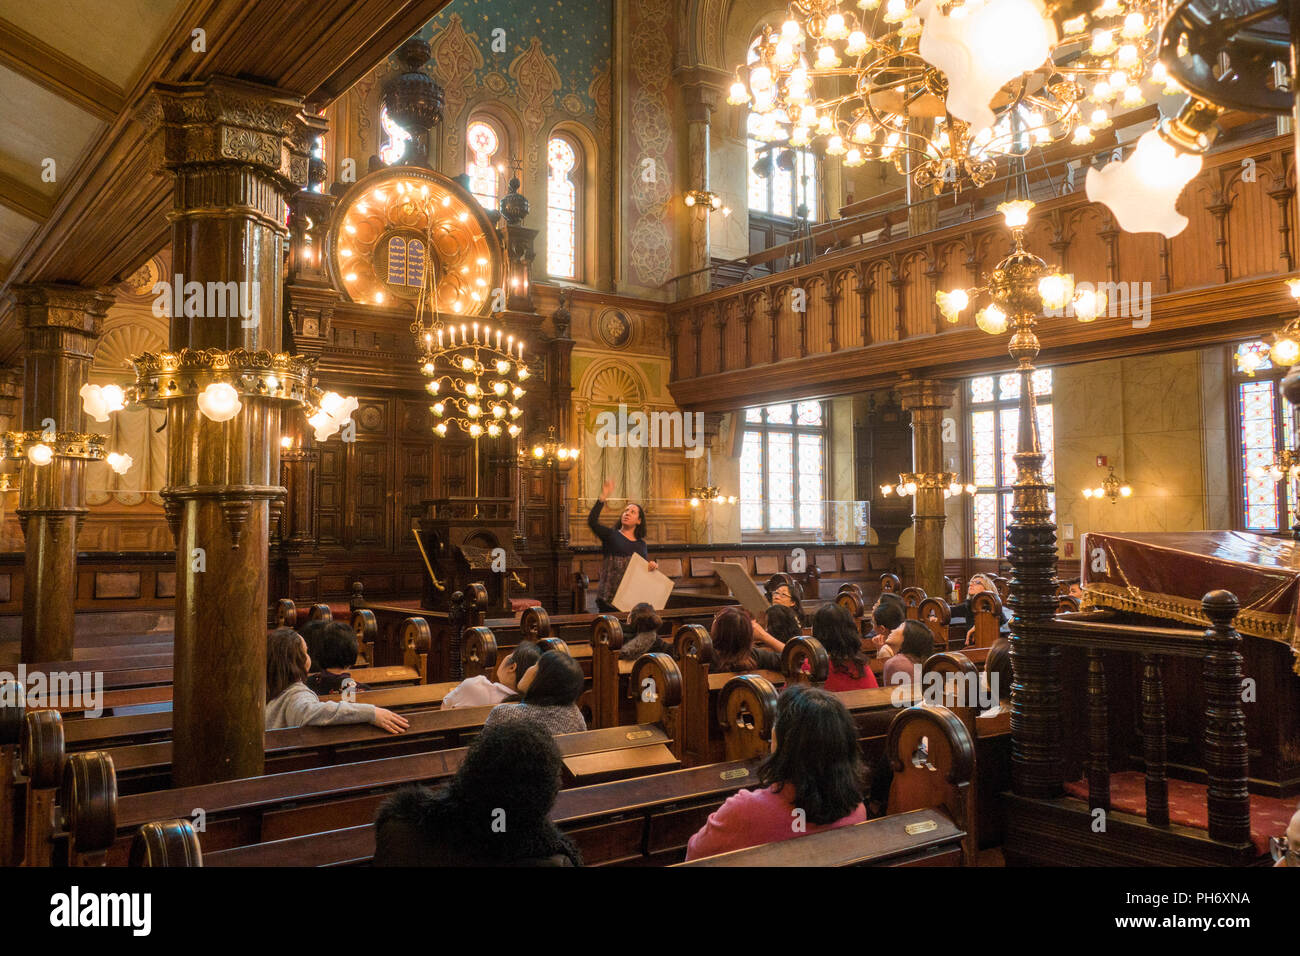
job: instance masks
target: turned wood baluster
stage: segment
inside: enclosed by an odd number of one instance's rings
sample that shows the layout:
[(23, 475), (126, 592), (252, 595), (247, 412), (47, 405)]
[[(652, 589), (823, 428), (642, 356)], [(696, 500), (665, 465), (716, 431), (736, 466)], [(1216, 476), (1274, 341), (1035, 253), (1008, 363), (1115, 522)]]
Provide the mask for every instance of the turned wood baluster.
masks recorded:
[(1151, 826), (1169, 826), (1168, 789), (1166, 766), (1166, 752), (1167, 746), (1165, 701), (1160, 661), (1156, 655), (1141, 656), (1142, 664), (1141, 696), (1142, 702), (1142, 727), (1145, 765), (1146, 803), (1146, 820)]
[(1090, 808), (1110, 809), (1110, 783), (1107, 685), (1102, 652), (1094, 648), (1088, 651), (1087, 705), (1089, 749), (1087, 771)]
[(1241, 637), (1231, 625), (1239, 606), (1235, 596), (1228, 591), (1216, 590), (1204, 595), (1202, 607), (1212, 626), (1205, 633), (1207, 647), (1203, 675), (1206, 697), (1206, 735), (1205, 758), (1208, 781), (1207, 799), (1209, 833), (1211, 840), (1239, 845), (1250, 841), (1250, 810), (1248, 788), (1248, 756), (1242, 695), (1242, 670)]

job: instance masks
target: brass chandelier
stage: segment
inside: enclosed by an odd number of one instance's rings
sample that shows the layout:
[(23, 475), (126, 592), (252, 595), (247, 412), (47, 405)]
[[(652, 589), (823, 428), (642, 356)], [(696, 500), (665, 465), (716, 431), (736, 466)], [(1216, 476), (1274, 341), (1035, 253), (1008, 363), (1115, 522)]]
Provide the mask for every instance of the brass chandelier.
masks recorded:
[(1163, 0), (1104, 0), (1090, 11), (1065, 19), (1063, 13), (1048, 17), (1037, 0), (885, 0), (794, 0), (780, 29), (765, 26), (746, 67), (738, 68), (727, 102), (749, 106), (755, 117), (750, 134), (763, 141), (802, 147), (812, 144), (852, 168), (871, 160), (891, 163), (918, 186), (935, 191), (983, 185), (993, 178), (999, 156), (1017, 156), (1070, 137), (1081, 145), (1092, 141), (1095, 130), (1111, 125), (1111, 109), (1141, 106), (1150, 92), (1143, 83), (1176, 89), (1156, 59), (1155, 27), (1163, 13)]

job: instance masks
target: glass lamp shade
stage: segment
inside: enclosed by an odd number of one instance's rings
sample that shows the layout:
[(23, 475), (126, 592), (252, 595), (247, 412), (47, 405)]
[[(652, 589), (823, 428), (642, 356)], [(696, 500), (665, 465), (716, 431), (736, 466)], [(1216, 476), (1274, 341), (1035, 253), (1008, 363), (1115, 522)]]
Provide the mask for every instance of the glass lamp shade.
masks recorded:
[(210, 383), (198, 396), (196, 400), (200, 412), (211, 421), (218, 422), (228, 421), (238, 414), (242, 407), (237, 390), (229, 384), (224, 382)]
[(1289, 291), (1293, 298), (1300, 300), (1300, 277), (1286, 280)]
[(976, 323), (979, 328), (989, 334), (1000, 334), (1006, 330), (1008, 323), (1007, 317), (1004, 311), (996, 305), (990, 305), (980, 310), (976, 313)]
[(1295, 364), (1300, 358), (1300, 344), (1290, 337), (1283, 336), (1273, 345), (1270, 351), (1270, 356), (1276, 364), (1289, 367)]
[(1022, 228), (1027, 225), (1030, 212), (1036, 204), (1029, 200), (1015, 200), (999, 204), (996, 210), (1004, 216), (1005, 225), (1010, 229)]
[(950, 292), (936, 292), (936, 301), (943, 316), (949, 323), (955, 323), (959, 320), (960, 314), (969, 304), (969, 297), (965, 290), (958, 289)]
[(1177, 212), (1176, 203), (1183, 188), (1202, 168), (1202, 157), (1194, 154), (1179, 153), (1153, 129), (1140, 137), (1132, 154), (1123, 161), (1110, 163), (1101, 170), (1090, 169), (1085, 183), (1088, 200), (1101, 203), (1111, 210), (1121, 228), (1129, 232), (1157, 232), (1171, 239), (1187, 227), (1189, 220)]
[(130, 455), (115, 453), (109, 453), (106, 458), (106, 462), (111, 469), (118, 475), (123, 475), (127, 473), (133, 465), (133, 459)]
[(43, 443), (38, 443), (27, 448), (27, 458), (33, 465), (40, 466), (44, 466), (50, 464), (54, 456), (53, 449), (49, 446)]
[(125, 394), (119, 386), (113, 385), (104, 386), (85, 384), (79, 393), (83, 400), (83, 412), (98, 422), (107, 422), (111, 413), (125, 408)]
[(945, 73), (948, 80), (947, 109), (952, 115), (969, 123), (974, 136), (994, 125), (995, 115), (988, 104), (1003, 86), (1020, 75), (1043, 65), (1058, 38), (1054, 23), (1046, 14), (1042, 0), (989, 0), (974, 10), (967, 4), (957, 16), (942, 13), (936, 4), (929, 6), (920, 40), (919, 52), (922, 58)]
[(1041, 279), (1038, 285), (1038, 290), (1043, 302), (1044, 309), (1053, 311), (1062, 309), (1073, 294), (1073, 277), (1061, 274), (1052, 274)]

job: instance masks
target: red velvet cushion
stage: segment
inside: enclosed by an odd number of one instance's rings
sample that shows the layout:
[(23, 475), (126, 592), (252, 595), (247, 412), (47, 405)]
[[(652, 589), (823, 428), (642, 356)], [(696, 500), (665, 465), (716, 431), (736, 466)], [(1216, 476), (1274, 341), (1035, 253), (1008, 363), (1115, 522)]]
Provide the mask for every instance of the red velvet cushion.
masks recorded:
[(540, 600), (525, 598), (511, 598), (511, 608), (513, 613), (517, 615), (521, 613), (525, 609), (531, 607), (542, 607)]
[[(1267, 853), (1269, 837), (1283, 835), (1296, 808), (1294, 798), (1284, 799), (1252, 794), (1250, 798), (1251, 840), (1261, 855)], [(1205, 785), (1170, 778), (1168, 785), (1169, 823), (1208, 831), (1207, 789)], [(1110, 778), (1111, 805), (1113, 809), (1145, 817), (1145, 776), (1141, 771), (1113, 773)], [(1065, 784), (1066, 793), (1086, 801), (1088, 797), (1087, 780), (1083, 779)]]

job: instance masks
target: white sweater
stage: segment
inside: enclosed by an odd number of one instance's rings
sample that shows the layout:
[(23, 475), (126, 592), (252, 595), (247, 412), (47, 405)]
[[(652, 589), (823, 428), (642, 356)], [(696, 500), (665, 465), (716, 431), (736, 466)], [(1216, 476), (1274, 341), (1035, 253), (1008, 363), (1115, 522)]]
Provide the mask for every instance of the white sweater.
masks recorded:
[(303, 682), (296, 682), (265, 706), (265, 726), (267, 730), (299, 726), (368, 723), (373, 720), (376, 709), (374, 705), (357, 703), (321, 701)]

